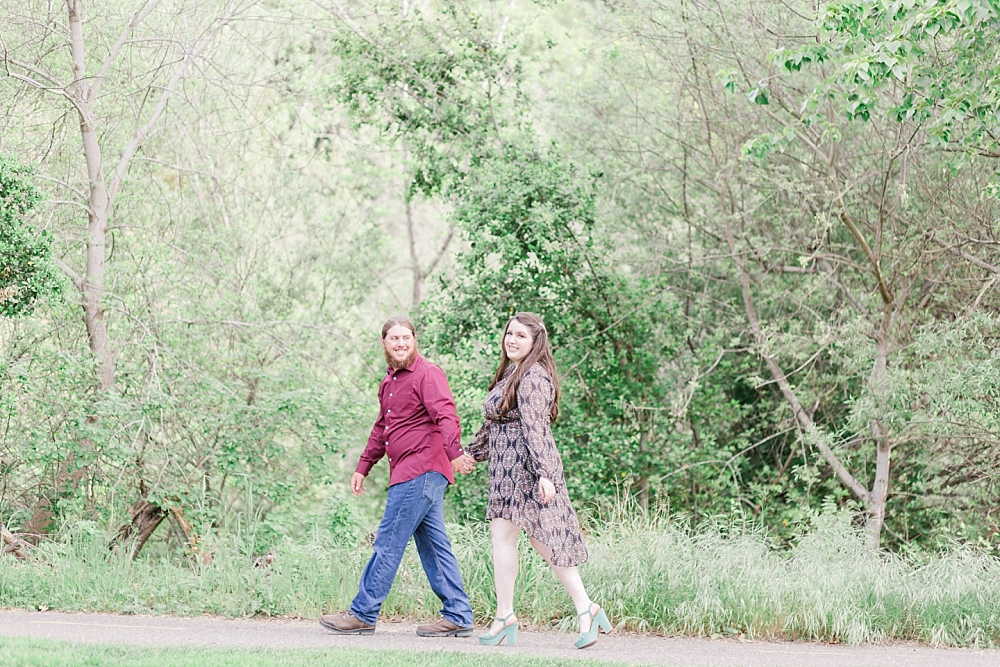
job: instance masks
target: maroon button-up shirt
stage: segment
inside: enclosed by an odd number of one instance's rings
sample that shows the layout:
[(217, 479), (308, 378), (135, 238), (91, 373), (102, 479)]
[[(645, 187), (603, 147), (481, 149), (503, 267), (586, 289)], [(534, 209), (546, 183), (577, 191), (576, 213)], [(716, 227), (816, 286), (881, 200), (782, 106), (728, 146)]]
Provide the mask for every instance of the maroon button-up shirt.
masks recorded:
[(444, 475), (450, 483), (454, 483), (454, 473), (450, 461), (464, 454), (460, 443), (460, 426), (454, 401), (444, 372), (437, 366), (418, 355), (409, 368), (396, 370), (389, 367), (379, 389), (380, 413), (355, 471), (366, 476), (383, 455), (388, 455), (390, 470), (390, 486), (411, 480), (427, 472), (436, 471)]

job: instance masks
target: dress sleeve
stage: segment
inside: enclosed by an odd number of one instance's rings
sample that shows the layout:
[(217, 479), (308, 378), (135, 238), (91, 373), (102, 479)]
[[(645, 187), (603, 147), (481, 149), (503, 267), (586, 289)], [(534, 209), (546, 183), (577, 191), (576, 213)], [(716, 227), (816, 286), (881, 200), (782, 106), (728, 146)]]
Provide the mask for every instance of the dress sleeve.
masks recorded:
[(544, 477), (555, 483), (561, 480), (561, 461), (551, 433), (550, 422), (550, 411), (555, 392), (552, 383), (544, 372), (536, 365), (526, 373), (517, 390), (517, 405), (523, 432), (527, 441), (527, 448), (539, 477)]
[(488, 420), (484, 420), (484, 424), (477, 433), (472, 443), (465, 447), (466, 453), (472, 456), (478, 462), (482, 462), (487, 460), (489, 455), (489, 436), (490, 426)]

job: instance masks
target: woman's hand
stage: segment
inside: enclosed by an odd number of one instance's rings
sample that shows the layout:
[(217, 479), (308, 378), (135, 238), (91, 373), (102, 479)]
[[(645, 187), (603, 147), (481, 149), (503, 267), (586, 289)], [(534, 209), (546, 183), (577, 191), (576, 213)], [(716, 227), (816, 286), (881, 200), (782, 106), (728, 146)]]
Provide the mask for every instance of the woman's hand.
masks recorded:
[(543, 504), (546, 504), (554, 498), (555, 494), (555, 488), (553, 483), (548, 478), (539, 478), (539, 490)]
[(467, 474), (471, 473), (474, 469), (476, 462), (475, 458), (466, 453), (451, 461), (453, 468), (456, 473)]

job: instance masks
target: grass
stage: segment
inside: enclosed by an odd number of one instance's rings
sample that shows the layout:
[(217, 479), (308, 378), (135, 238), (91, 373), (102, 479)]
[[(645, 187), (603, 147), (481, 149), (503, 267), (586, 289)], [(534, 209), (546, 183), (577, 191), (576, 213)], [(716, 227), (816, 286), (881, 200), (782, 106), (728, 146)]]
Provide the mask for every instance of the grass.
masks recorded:
[[(752, 529), (685, 529), (664, 519), (622, 514), (587, 538), (592, 560), (580, 569), (592, 597), (605, 606), (613, 622), (634, 630), (674, 634), (810, 640), (855, 644), (893, 640), (913, 640), (936, 645), (991, 647), (1000, 646), (1000, 559), (961, 546), (936, 554), (902, 556), (866, 552), (864, 538), (842, 516), (824, 516), (788, 550), (774, 549), (763, 534)], [(213, 563), (203, 566), (151, 554), (136, 561), (107, 555), (104, 536), (82, 533), (41, 548), (35, 562), (21, 563), (7, 556), (0, 560), (0, 607), (191, 615), (316, 617), (328, 610), (346, 609), (356, 592), (359, 574), (371, 551), (366, 546), (344, 547), (315, 537), (304, 543), (284, 543), (270, 568), (252, 567), (253, 559), (235, 542), (220, 546)], [(524, 548), (516, 604), (521, 621), (569, 631), (576, 622), (569, 598), (541, 560)], [(493, 611), (492, 570), (487, 525), (467, 524), (449, 528), (473, 607), (482, 622)], [(440, 605), (430, 589), (411, 546), (384, 609), (385, 615), (422, 619), (436, 618)]]
[(6, 667), (203, 667), (257, 667), (261, 665), (272, 667), (353, 667), (375, 664), (386, 667), (604, 667), (610, 663), (560, 658), (556, 659), (533, 656), (492, 656), (445, 652), (418, 652), (391, 650), (336, 649), (292, 650), (160, 648), (74, 644), (44, 640), (0, 637), (0, 654)]

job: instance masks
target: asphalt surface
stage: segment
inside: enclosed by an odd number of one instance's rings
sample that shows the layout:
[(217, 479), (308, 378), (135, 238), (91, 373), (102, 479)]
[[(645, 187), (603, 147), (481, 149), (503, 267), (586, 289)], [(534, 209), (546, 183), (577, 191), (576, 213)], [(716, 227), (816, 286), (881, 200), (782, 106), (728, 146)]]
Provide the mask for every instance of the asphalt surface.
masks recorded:
[(373, 636), (340, 636), (327, 632), (312, 620), (153, 617), (0, 610), (0, 636), (30, 637), (84, 643), (160, 646), (267, 648), (276, 649), (349, 647), (429, 651), (459, 651), (473, 654), (501, 652), (511, 655), (534, 655), (558, 658), (581, 658), (638, 665), (668, 665), (683, 667), (1000, 667), (1000, 650), (947, 649), (911, 644), (848, 646), (809, 643), (721, 640), (613, 634), (603, 635), (597, 645), (581, 651), (572, 647), (576, 635), (536, 631), (520, 631), (516, 647), (485, 647), (472, 638), (422, 638), (415, 635), (415, 623), (380, 622)]

